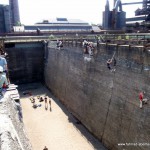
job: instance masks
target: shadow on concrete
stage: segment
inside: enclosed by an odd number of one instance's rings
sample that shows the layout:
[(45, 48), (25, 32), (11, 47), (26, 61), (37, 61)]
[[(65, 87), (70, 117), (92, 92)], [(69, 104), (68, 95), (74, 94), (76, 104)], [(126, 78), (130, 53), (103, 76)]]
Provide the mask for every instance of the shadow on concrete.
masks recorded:
[[(93, 149), (98, 150), (107, 150), (107, 148), (105, 148), (101, 142), (92, 135), (93, 134), (89, 132), (87, 128), (83, 125), (81, 121), (80, 121), (71, 113), (70, 112), (66, 107), (60, 100), (56, 98), (54, 94), (51, 92), (49, 93), (51, 94), (47, 96), (50, 96), (56, 103), (68, 117), (68, 120), (70, 124), (71, 122), (74, 126), (81, 134), (93, 147)], [(52, 91), (50, 90), (46, 87), (44, 87), (48, 89), (49, 90), (47, 91)]]

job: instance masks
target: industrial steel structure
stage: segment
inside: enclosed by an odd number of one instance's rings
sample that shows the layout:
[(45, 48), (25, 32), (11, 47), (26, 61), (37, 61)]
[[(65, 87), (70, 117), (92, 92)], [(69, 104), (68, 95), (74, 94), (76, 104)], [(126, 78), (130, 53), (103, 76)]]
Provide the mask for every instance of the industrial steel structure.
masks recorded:
[(150, 0), (144, 0), (140, 2), (132, 2), (126, 3), (122, 3), (122, 5), (127, 5), (138, 4), (142, 4), (142, 9), (138, 8), (135, 12), (135, 16), (142, 15), (149, 15), (150, 13)]
[(20, 24), (20, 18), (19, 11), (18, 0), (9, 0), (10, 10), (11, 24), (12, 28), (15, 24), (16, 26), (19, 22)]
[(13, 27), (14, 26), (18, 24), (19, 22), (20, 24), (19, 9), (18, 4), (18, 0), (9, 0), (9, 5), (6, 5), (0, 4), (0, 33), (8, 33), (12, 31)]
[(150, 0), (144, 0), (140, 2), (136, 2), (124, 3), (121, 5), (128, 5), (137, 4), (141, 4), (142, 6), (141, 10), (139, 7), (136, 11), (135, 9), (135, 17), (129, 18), (126, 19), (127, 22), (131, 21), (142, 22), (149, 22), (150, 20)]
[(9, 5), (0, 5), (0, 33), (10, 32), (11, 28), (10, 16), (10, 12)]
[[(142, 0), (138, 2), (132, 2), (122, 3), (121, 0), (114, 0), (114, 4), (113, 9), (111, 12), (109, 9), (109, 0), (106, 0), (105, 12), (104, 10), (103, 15), (103, 29), (108, 30), (117, 30), (124, 29), (128, 30), (130, 28), (132, 30), (136, 29), (137, 31), (142, 30), (149, 30), (150, 26), (150, 0)], [(135, 16), (130, 18), (126, 18), (126, 13), (123, 11), (122, 6), (127, 5), (133, 5), (136, 4), (141, 4), (142, 6), (142, 8), (137, 8), (137, 10), (135, 10)]]
[(126, 14), (122, 9), (122, 5), (121, 0), (115, 0), (114, 2), (114, 6), (112, 11), (109, 10), (109, 0), (106, 0), (105, 11), (103, 13), (103, 29), (109, 30), (107, 29), (116, 30), (125, 28), (125, 22)]

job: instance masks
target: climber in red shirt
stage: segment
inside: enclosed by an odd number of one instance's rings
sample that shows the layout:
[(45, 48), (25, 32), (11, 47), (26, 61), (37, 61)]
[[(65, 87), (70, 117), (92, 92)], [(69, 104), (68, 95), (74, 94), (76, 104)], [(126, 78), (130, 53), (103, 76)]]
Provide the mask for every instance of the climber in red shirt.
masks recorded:
[(144, 99), (145, 92), (143, 91), (139, 93), (140, 106), (141, 109), (143, 105), (143, 104), (147, 104), (147, 99), (146, 98)]

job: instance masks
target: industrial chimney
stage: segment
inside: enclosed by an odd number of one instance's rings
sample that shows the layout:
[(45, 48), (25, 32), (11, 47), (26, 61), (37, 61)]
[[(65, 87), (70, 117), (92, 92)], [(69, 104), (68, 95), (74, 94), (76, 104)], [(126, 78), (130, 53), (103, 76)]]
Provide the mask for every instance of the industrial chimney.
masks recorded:
[(18, 24), (19, 22), (20, 24), (20, 17), (19, 13), (18, 0), (9, 0), (10, 10), (10, 15), (11, 23), (11, 27), (12, 27)]

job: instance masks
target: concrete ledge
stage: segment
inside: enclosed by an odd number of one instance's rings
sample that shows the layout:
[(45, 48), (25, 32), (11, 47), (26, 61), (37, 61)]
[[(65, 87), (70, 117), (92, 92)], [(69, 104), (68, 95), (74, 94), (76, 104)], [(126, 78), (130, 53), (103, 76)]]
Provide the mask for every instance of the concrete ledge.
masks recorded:
[(5, 96), (0, 98), (0, 149), (3, 150), (31, 150), (31, 145), (24, 131), (24, 125), (22, 121), (22, 115), (21, 108), (20, 104), (19, 99), (15, 102), (14, 98), (10, 98), (13, 97), (11, 96), (18, 95), (18, 99), (19, 98), (19, 94), (17, 89), (10, 91), (6, 91)]

